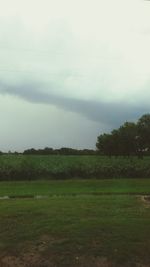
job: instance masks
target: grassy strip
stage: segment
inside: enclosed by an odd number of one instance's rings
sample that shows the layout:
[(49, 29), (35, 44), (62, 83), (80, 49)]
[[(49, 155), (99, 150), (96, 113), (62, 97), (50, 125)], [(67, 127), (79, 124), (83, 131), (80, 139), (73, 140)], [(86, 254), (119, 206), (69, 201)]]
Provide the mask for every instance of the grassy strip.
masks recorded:
[[(30, 250), (34, 247), (43, 258), (51, 258), (53, 262), (53, 266), (75, 266), (75, 259), (78, 258), (78, 266), (89, 266), (88, 261), (93, 258), (104, 257), (113, 262), (115, 266), (135, 266), (135, 262), (142, 263), (150, 263), (150, 238), (150, 215), (149, 208), (145, 208), (144, 204), (138, 198), (131, 196), (105, 196), (97, 197), (91, 196), (85, 197), (81, 196), (77, 198), (71, 197), (66, 197), (38, 200), (20, 200), (2, 201), (0, 207), (0, 250), (3, 255), (8, 253), (14, 255), (21, 254), (22, 251)], [(82, 258), (88, 264), (81, 265)], [(43, 242), (44, 246), (43, 249), (38, 245)]]
[(91, 180), (63, 180), (65, 181), (60, 180), (56, 181), (52, 180), (53, 181), (31, 181), (23, 182), (25, 181), (9, 182), (0, 182), (0, 196), (29, 196), (44, 195), (48, 196), (55, 195), (71, 195), (98, 194), (115, 194), (113, 193), (120, 194), (150, 194), (150, 179), (110, 179), (99, 180), (93, 179)]

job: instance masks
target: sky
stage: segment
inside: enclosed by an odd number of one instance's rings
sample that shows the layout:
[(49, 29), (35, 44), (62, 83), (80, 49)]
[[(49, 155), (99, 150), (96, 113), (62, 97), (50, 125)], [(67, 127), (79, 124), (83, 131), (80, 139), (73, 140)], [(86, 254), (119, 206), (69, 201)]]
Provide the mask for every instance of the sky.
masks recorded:
[(98, 135), (118, 127), (126, 121), (135, 121), (144, 114), (150, 112), (150, 1), (138, 0), (53, 0), (0, 0), (0, 151), (22, 151), (31, 147), (38, 148), (50, 147), (57, 148), (64, 147), (81, 148), (94, 148)]

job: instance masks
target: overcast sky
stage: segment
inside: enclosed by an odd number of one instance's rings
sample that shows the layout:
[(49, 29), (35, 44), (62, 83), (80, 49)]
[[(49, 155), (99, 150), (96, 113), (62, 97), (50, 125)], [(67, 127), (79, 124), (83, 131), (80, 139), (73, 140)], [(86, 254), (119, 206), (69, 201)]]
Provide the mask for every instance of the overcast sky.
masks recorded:
[(104, 132), (108, 132), (126, 121), (136, 121), (142, 114), (150, 112), (150, 1), (137, 0), (37, 0), (0, 0), (0, 151), (15, 150), (21, 151), (27, 148), (54, 147), (95, 148), (97, 136)]

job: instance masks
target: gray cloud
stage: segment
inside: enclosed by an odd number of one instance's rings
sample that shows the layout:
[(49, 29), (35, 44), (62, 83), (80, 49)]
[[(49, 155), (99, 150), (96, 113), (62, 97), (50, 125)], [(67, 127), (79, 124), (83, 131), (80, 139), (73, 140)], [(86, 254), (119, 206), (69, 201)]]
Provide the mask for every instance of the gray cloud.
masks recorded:
[(150, 43), (149, 33), (150, 25), (150, 6), (147, 1), (129, 0), (110, 0), (106, 1), (102, 0), (75, 0), (54, 0), (25, 0), (6, 0), (1, 3), (0, 16), (0, 123), (1, 130), (0, 139), (4, 148), (18, 149), (30, 146), (56, 146), (93, 147), (97, 134), (116, 128), (125, 121), (135, 121), (143, 114), (150, 111), (149, 99), (150, 95), (149, 87), (150, 81), (150, 55), (149, 51)]
[[(40, 103), (49, 105), (53, 105), (64, 110), (81, 114), (81, 115), (86, 117), (90, 120), (97, 122), (103, 123), (110, 126), (112, 128), (118, 126), (125, 121), (130, 120), (135, 120), (140, 117), (144, 113), (149, 112), (149, 106), (144, 104), (132, 104), (125, 102), (109, 102), (79, 99), (62, 96), (51, 93), (44, 92), (44, 90), (40, 89), (40, 85), (35, 83), (25, 83), (18, 85), (14, 86), (6, 84), (1, 82), (0, 85), (0, 94), (6, 95), (16, 96), (25, 100), (32, 103)], [(42, 88), (42, 83), (41, 86)]]

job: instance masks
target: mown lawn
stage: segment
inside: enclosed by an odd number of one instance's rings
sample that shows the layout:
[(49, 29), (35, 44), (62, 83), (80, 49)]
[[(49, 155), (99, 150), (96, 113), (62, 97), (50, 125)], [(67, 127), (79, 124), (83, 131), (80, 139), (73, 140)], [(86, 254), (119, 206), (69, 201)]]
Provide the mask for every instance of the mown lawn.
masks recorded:
[[(2, 266), (41, 266), (45, 267), (54, 266), (58, 267), (65, 266), (84, 266), (88, 267), (107, 266), (129, 266), (150, 266), (150, 207), (149, 203), (144, 202), (139, 195), (115, 195), (114, 192), (130, 193), (128, 192), (145, 193), (150, 192), (150, 180), (119, 180), (98, 181), (90, 181), (68, 181), (34, 182), (0, 183), (0, 195), (42, 194), (51, 195), (51, 197), (44, 199), (16, 199), (0, 200), (0, 257)], [(111, 192), (111, 195), (93, 195), (92, 192)], [(14, 265), (10, 265), (12, 260)]]
[(41, 180), (43, 181), (28, 181), (0, 182), (0, 196), (22, 196), (26, 195), (31, 196), (40, 195), (44, 195), (48, 196), (57, 195), (90, 194), (103, 194), (107, 193), (120, 194), (126, 193), (145, 194), (150, 194), (150, 179), (144, 179), (108, 179), (98, 180), (94, 179), (88, 180), (81, 180), (77, 179), (71, 180), (60, 180), (54, 181), (56, 180), (47, 181)]

